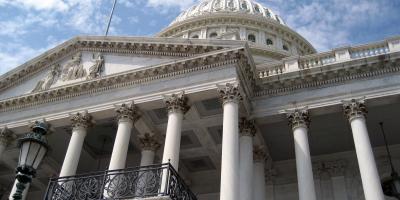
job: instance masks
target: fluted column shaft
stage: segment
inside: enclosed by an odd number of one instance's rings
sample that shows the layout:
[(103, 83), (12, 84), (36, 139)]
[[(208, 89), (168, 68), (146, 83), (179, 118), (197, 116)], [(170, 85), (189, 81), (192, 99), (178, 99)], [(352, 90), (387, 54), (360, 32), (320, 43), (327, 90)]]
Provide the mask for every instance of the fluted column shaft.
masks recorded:
[(87, 134), (87, 127), (91, 125), (91, 117), (87, 113), (81, 114), (82, 113), (78, 113), (72, 116), (71, 115), (71, 120), (73, 129), (72, 130), (72, 134), (68, 147), (64, 160), (59, 176), (62, 177), (75, 175), (78, 165), (82, 149), (84, 142), (84, 140)]
[(309, 117), (308, 111), (304, 110), (297, 110), (292, 113), (288, 114), (289, 123), (292, 129), (294, 137), (295, 148), (296, 162), (298, 182), (299, 196), (299, 200), (316, 200), (316, 195), (313, 175), (311, 158), (310, 154), (308, 138), (308, 127), (310, 122)]
[(239, 181), (240, 179), (239, 188), (239, 195), (241, 200), (253, 200), (253, 142), (253, 138), (255, 134), (256, 130), (254, 125), (254, 121), (246, 120), (245, 118), (241, 118), (239, 125), (240, 134), (239, 143)]
[(129, 105), (123, 104), (116, 110), (117, 114), (118, 124), (118, 128), (114, 144), (110, 162), (109, 166), (109, 170), (122, 169), (126, 167), (126, 161), (130, 140), (131, 133), (134, 123), (140, 116), (136, 107), (135, 108), (134, 104)]
[(187, 104), (187, 98), (182, 91), (181, 93), (169, 95), (164, 96), (164, 101), (168, 110), (168, 123), (166, 133), (165, 143), (164, 147), (162, 163), (166, 163), (170, 162), (170, 163), (177, 171), (179, 166), (179, 158), (181, 135), (181, 131), (183, 118), (184, 114), (189, 108)]
[(265, 171), (265, 162), (266, 156), (264, 150), (258, 147), (254, 149), (253, 156), (254, 160), (254, 164), (253, 183), (253, 199), (256, 200), (266, 200), (267, 197), (266, 192)]
[(238, 86), (231, 84), (225, 84), (227, 86), (219, 87), (219, 91), (223, 101), (223, 132), (222, 151), (221, 174), (221, 179), (220, 200), (239, 200), (239, 133), (238, 121), (239, 103), (241, 96), (238, 89)]
[(344, 103), (344, 112), (348, 119), (350, 123), (353, 135), (355, 147), (356, 152), (360, 171), (364, 193), (366, 200), (383, 200), (384, 197), (376, 164), (370, 141), (366, 124), (366, 120), (365, 118), (367, 111), (364, 102), (360, 101), (352, 100), (352, 101)]

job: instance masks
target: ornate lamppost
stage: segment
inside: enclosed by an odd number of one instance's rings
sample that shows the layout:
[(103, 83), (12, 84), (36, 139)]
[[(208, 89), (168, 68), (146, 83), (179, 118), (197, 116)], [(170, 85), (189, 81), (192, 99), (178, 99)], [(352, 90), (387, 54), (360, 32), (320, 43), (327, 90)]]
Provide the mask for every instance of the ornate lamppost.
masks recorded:
[(17, 181), (16, 186), (16, 190), (12, 197), (15, 200), (19, 200), (23, 199), (23, 192), (27, 184), (31, 182), (36, 173), (37, 168), (47, 153), (49, 147), (47, 143), (46, 136), (49, 127), (46, 123), (35, 121), (31, 126), (31, 132), (28, 133), (18, 141), (18, 147), (20, 148), (20, 152), (16, 178)]
[(395, 198), (400, 200), (400, 178), (398, 174), (395, 170), (393, 165), (391, 155), (389, 150), (387, 141), (383, 126), (383, 122), (380, 122), (379, 124), (382, 132), (386, 148), (389, 159), (390, 167), (391, 165), (391, 177), (384, 180), (382, 180), (382, 186), (384, 194), (387, 196), (395, 197)]

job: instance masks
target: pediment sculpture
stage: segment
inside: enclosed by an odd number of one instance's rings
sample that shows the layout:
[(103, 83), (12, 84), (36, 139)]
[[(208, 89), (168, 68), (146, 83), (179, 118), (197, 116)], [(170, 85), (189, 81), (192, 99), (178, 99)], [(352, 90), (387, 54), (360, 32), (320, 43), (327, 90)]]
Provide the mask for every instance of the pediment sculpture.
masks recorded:
[(63, 81), (67, 81), (74, 80), (78, 79), (83, 78), (87, 75), (87, 73), (82, 64), (81, 65), (82, 53), (80, 52), (76, 54), (75, 54), (70, 61), (65, 64), (62, 70), (62, 74), (61, 77)]
[(46, 77), (38, 82), (32, 92), (36, 92), (46, 90), (50, 88), (59, 78), (61, 73), (60, 66), (59, 64), (52, 66)]
[(88, 79), (94, 79), (100, 77), (102, 72), (103, 72), (104, 68), (104, 63), (105, 63), (103, 55), (100, 53), (98, 53), (95, 57), (94, 61), (93, 59), (94, 64), (89, 68), (89, 74), (87, 78)]

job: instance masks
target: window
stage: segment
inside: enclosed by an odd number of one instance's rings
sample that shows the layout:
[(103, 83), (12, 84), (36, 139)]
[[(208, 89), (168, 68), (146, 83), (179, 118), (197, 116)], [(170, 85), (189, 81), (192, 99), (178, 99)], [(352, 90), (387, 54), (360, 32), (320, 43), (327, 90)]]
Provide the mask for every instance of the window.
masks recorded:
[(289, 49), (287, 45), (283, 45), (283, 49), (286, 51), (289, 51)]
[(195, 35), (190, 38), (197, 39), (200, 37), (198, 35)]
[(255, 6), (255, 11), (258, 13), (260, 13), (260, 9), (258, 5)]
[(215, 38), (219, 35), (215, 32), (212, 33), (208, 36), (211, 38)]
[(248, 8), (247, 7), (247, 3), (245, 2), (243, 2), (241, 6), (243, 8), (241, 9), (247, 10)]
[(255, 35), (251, 34), (249, 34), (248, 37), (248, 41), (255, 42), (256, 42), (256, 38)]
[(273, 45), (273, 41), (271, 39), (267, 39), (266, 42), (266, 43), (268, 46), (272, 46)]

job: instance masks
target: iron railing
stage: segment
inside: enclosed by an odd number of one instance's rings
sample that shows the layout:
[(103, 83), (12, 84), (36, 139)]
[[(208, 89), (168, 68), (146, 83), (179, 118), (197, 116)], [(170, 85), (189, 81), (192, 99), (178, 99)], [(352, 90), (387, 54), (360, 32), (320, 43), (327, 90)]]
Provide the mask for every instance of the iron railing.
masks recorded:
[(167, 196), (174, 200), (197, 200), (196, 196), (191, 192), (189, 188), (180, 177), (174, 168), (169, 164), (153, 165), (143, 167), (131, 168), (119, 170), (113, 170), (74, 176), (55, 178), (50, 179), (46, 194), (44, 200), (104, 200), (127, 199)]

